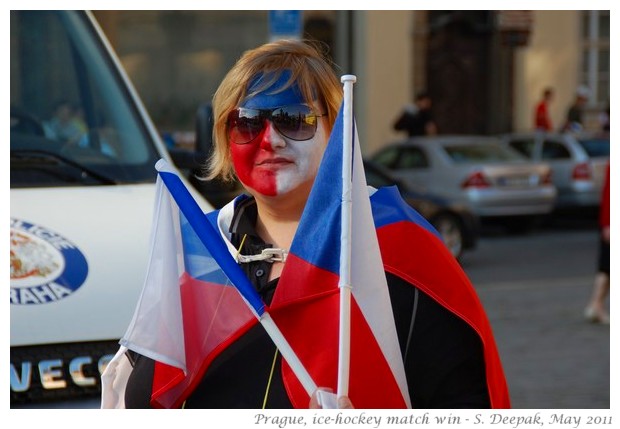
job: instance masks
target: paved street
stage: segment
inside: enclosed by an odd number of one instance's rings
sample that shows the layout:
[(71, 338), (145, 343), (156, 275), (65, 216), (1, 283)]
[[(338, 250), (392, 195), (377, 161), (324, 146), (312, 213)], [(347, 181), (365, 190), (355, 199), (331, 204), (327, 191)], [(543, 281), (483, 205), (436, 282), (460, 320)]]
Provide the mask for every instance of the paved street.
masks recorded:
[(488, 232), (481, 241), (478, 249), (463, 258), (462, 264), (479, 293), (491, 321), (508, 381), (514, 408), (557, 409), (589, 409), (610, 407), (610, 327), (585, 323), (582, 316), (583, 308), (589, 297), (593, 281), (597, 247), (596, 230), (588, 225), (569, 223), (563, 226), (541, 228), (523, 236), (511, 236)]

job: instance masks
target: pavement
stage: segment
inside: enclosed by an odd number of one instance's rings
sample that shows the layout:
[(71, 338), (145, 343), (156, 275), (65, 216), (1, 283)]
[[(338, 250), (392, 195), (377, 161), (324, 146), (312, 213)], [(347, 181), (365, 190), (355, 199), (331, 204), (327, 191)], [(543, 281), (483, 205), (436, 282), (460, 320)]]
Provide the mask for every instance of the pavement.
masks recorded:
[(513, 408), (522, 409), (610, 409), (610, 352), (610, 325), (591, 324), (584, 319), (583, 311), (592, 290), (597, 242), (596, 230), (577, 229), (573, 231), (541, 231), (522, 237), (494, 237), (483, 239), (464, 267), (477, 291), (490, 319), (508, 382)]

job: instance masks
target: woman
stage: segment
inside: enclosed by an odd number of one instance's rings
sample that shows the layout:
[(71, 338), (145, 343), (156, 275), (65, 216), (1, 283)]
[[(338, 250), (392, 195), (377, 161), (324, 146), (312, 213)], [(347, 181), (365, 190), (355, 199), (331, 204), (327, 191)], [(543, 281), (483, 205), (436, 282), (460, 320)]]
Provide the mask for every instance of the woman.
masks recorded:
[(606, 301), (610, 291), (610, 167), (608, 162), (606, 170), (605, 180), (602, 188), (599, 212), (599, 246), (597, 264), (597, 271), (590, 299), (584, 313), (585, 319), (593, 323), (598, 323), (606, 325), (610, 324), (610, 317), (605, 308)]
[[(215, 150), (209, 165), (209, 178), (231, 179), (236, 176), (249, 194), (238, 198), (223, 209), (231, 211), (231, 217), (222, 232), (244, 258), (240, 258), (242, 267), (265, 302), (269, 304), (276, 293), (286, 254), (293, 241), (342, 99), (342, 89), (329, 63), (316, 47), (298, 41), (277, 41), (246, 52), (223, 80), (213, 99)], [(395, 322), (402, 353), (412, 406), (419, 408), (487, 408), (491, 406), (508, 407), (507, 394), (498, 358), (494, 363), (499, 382), (487, 379), (490, 372), (487, 352), (492, 339), (481, 340), (474, 328), (454, 314), (458, 309), (447, 310), (441, 292), (433, 298), (402, 277), (387, 273)], [(255, 325), (218, 355), (205, 371), (201, 382), (185, 395), (185, 408), (290, 408), (293, 404), (281, 370), (282, 360), (276, 348), (261, 326)], [(128, 407), (149, 407), (154, 364), (150, 359), (133, 353), (134, 369), (128, 383), (125, 399)], [(442, 257), (451, 260), (457, 277), (464, 277), (448, 251), (442, 248)], [(305, 406), (318, 407), (317, 397), (313, 395)], [(354, 407), (346, 398), (340, 398), (339, 407)], [(403, 251), (415, 255), (411, 244), (403, 243)], [(502, 400), (491, 403), (497, 389)], [(494, 343), (489, 348), (496, 354)], [(416, 278), (415, 273), (406, 278)]]

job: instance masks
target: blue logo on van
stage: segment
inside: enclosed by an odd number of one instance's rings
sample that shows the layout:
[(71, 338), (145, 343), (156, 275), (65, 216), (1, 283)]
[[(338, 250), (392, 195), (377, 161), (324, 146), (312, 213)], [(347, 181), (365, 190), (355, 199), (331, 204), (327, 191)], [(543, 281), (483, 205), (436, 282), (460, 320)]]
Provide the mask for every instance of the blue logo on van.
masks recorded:
[(16, 219), (11, 218), (10, 267), (11, 304), (22, 305), (43, 304), (60, 300), (69, 296), (79, 289), (83, 284), (88, 274), (88, 265), (86, 259), (77, 246), (59, 234), (44, 227)]

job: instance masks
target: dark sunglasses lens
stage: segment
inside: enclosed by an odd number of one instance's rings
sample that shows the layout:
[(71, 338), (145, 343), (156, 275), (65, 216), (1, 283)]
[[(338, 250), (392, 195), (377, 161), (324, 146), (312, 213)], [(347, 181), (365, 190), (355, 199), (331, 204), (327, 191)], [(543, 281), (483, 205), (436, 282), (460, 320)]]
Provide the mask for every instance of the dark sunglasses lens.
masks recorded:
[(311, 139), (315, 134), (317, 127), (317, 117), (308, 106), (299, 105), (297, 106), (287, 106), (274, 110), (272, 114), (272, 122), (281, 134), (290, 139), (300, 141)]
[(264, 120), (261, 118), (260, 111), (252, 109), (243, 109), (239, 108), (230, 112), (227, 123), (229, 140), (237, 144), (245, 144), (250, 142), (260, 134), (264, 125)]

